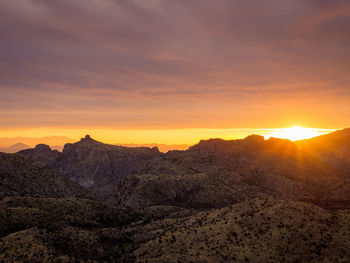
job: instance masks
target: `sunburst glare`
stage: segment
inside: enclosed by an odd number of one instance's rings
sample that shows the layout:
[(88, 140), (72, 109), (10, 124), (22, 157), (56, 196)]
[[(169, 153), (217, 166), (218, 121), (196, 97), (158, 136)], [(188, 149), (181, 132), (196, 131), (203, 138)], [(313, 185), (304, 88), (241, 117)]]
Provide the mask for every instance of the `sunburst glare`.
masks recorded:
[(288, 139), (292, 141), (307, 139), (321, 135), (326, 133), (329, 132), (321, 129), (313, 128), (307, 128), (299, 126), (295, 126), (289, 128), (277, 129), (271, 132), (264, 137), (267, 138), (274, 137), (279, 138)]

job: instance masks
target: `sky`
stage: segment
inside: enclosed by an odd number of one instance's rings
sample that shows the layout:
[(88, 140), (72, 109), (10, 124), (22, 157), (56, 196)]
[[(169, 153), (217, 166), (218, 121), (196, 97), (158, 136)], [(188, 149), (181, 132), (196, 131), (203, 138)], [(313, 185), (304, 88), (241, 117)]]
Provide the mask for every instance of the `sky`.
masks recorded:
[(31, 136), (67, 136), (75, 139), (89, 132), (101, 140), (129, 143), (192, 143), (202, 137), (214, 137), (235, 138), (272, 129), (300, 126), (324, 129), (338, 129), (350, 126), (350, 49), (350, 0), (294, 0), (290, 1), (272, 0), (52, 0), (0, 0), (0, 137)]

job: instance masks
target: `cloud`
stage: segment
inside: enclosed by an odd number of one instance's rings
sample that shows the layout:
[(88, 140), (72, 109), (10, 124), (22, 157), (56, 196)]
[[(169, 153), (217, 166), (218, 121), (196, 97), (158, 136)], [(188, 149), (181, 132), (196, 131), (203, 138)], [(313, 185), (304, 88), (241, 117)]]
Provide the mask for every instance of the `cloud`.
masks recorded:
[[(350, 7), (348, 1), (342, 0), (329, 1), (309, 0), (282, 1), (276, 0), (261, 1), (257, 0), (214, 0), (154, 0), (150, 1), (132, 0), (26, 0), (0, 1), (0, 110), (9, 126), (14, 112), (40, 111), (47, 116), (44, 110), (55, 113), (43, 119), (34, 117), (25, 121), (26, 125), (44, 125), (46, 120), (51, 125), (62, 125), (70, 111), (86, 113), (88, 108), (95, 113), (90, 124), (100, 124), (102, 119), (108, 121), (105, 110), (114, 113), (113, 121), (125, 125), (140, 120), (140, 115), (146, 115), (145, 124), (158, 117), (157, 125), (167, 125), (170, 119), (153, 113), (161, 111), (175, 119), (178, 125), (187, 126), (188, 122), (181, 123), (181, 117), (185, 120), (184, 110), (200, 118), (209, 112), (203, 108), (208, 107), (214, 119), (224, 111), (247, 111), (251, 122), (255, 122), (254, 111), (275, 105), (288, 101), (291, 106), (284, 111), (293, 110), (300, 100), (315, 105), (319, 111), (330, 111), (327, 107), (318, 106), (350, 97), (349, 81), (350, 55), (348, 48), (350, 40)], [(87, 112), (83, 123), (76, 115), (70, 122), (85, 125), (89, 118)], [(219, 125), (233, 125), (229, 119)], [(344, 115), (342, 103), (337, 111)], [(16, 122), (20, 122), (22, 118), (16, 115)], [(125, 117), (119, 112), (129, 112)], [(183, 111), (173, 110), (180, 107)], [(57, 119), (48, 121), (51, 117)]]

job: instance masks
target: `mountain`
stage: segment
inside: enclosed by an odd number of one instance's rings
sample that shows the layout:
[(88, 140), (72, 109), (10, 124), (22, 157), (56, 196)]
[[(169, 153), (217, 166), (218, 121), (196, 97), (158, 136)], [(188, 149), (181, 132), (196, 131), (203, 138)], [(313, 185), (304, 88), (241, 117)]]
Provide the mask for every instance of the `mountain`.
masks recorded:
[(36, 145), (41, 144), (51, 145), (50, 146), (51, 148), (55, 150), (62, 151), (63, 149), (63, 145), (67, 143), (71, 143), (76, 141), (72, 139), (64, 136), (52, 136), (50, 137), (35, 138), (31, 137), (22, 137), (4, 138), (0, 138), (0, 152), (9, 153), (14, 153), (18, 152), (22, 150), (29, 149)]
[(160, 152), (155, 148), (140, 147), (133, 148), (103, 144), (94, 140), (89, 135), (74, 144), (66, 144), (62, 153), (52, 150), (47, 146), (39, 145), (33, 149), (19, 152), (21, 154), (52, 167), (62, 174), (84, 186), (93, 190), (107, 200), (122, 207), (138, 208), (154, 205), (168, 205), (197, 208), (205, 208), (222, 207), (245, 200), (258, 197), (271, 196), (292, 200), (309, 200), (313, 202), (318, 200), (339, 201), (350, 199), (350, 178), (345, 178), (341, 171), (318, 157), (298, 148), (297, 144), (288, 140), (272, 138), (266, 140), (261, 136), (253, 135), (241, 140), (232, 140), (228, 141), (220, 139), (203, 140), (185, 151), (171, 151), (165, 154)]
[(30, 148), (32, 148), (28, 145), (26, 145), (22, 143), (17, 143), (15, 144), (7, 147), (1, 148), (0, 147), (0, 152), (9, 153), (15, 153), (22, 150)]
[(38, 144), (45, 144), (54, 146), (57, 145), (63, 145), (67, 143), (72, 143), (77, 141), (65, 136), (51, 136), (49, 137), (37, 137), (39, 138), (33, 137), (10, 137), (12, 138), (6, 137), (0, 138), (0, 147), (7, 147), (18, 143), (22, 143), (26, 145), (28, 145), (32, 147)]
[(83, 186), (89, 188), (93, 188), (95, 192), (107, 199), (111, 198), (113, 194), (115, 186), (120, 179), (139, 170), (147, 165), (150, 159), (155, 158), (161, 155), (157, 148), (137, 147), (130, 148), (119, 146), (105, 144), (95, 141), (89, 135), (74, 144), (67, 143), (61, 153), (55, 150), (51, 150), (49, 146), (45, 145), (37, 145), (35, 148), (21, 151), (18, 154), (26, 156), (36, 161), (50, 166), (60, 173)]
[(350, 200), (350, 180), (326, 163), (298, 149), (293, 142), (286, 140), (271, 138), (267, 140), (260, 136), (253, 135), (241, 140), (226, 141), (221, 139), (214, 139), (203, 141), (191, 147), (186, 151), (175, 151), (167, 153), (160, 159), (155, 160), (147, 169), (124, 178), (118, 183), (116, 196), (118, 204), (124, 207), (142, 207), (152, 205), (171, 205), (196, 208), (203, 208), (222, 207), (255, 197), (272, 196), (292, 200), (340, 200)]

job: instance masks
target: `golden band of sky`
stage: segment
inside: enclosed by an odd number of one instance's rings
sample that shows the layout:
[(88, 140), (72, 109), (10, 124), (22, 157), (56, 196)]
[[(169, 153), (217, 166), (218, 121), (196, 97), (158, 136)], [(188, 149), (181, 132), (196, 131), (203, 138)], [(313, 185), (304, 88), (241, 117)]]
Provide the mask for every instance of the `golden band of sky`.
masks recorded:
[[(267, 138), (272, 137), (280, 137), (285, 138), (285, 132), (281, 129), (262, 129), (242, 128), (220, 129), (204, 129), (200, 128), (196, 129), (149, 129), (145, 130), (135, 129), (115, 129), (101, 128), (79, 129), (44, 128), (43, 128), (35, 128), (31, 129), (7, 130), (0, 130), (0, 137), (17, 137), (17, 136), (38, 138), (52, 136), (65, 136), (74, 140), (78, 140), (88, 134), (95, 139), (103, 142), (112, 144), (119, 143), (129, 143), (142, 144), (151, 143), (174, 144), (186, 144), (191, 145), (196, 143), (202, 139), (216, 138), (231, 139), (240, 139), (252, 134), (262, 135)], [(309, 128), (305, 138), (325, 134), (333, 131), (336, 129), (327, 129)]]

